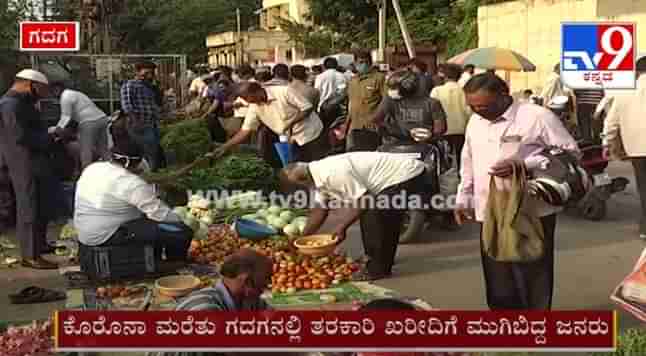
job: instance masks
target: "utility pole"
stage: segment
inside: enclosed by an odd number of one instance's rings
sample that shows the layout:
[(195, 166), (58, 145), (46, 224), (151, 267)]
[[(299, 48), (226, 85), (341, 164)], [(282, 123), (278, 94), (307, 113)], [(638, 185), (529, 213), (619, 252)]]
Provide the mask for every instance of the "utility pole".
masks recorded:
[(387, 0), (378, 0), (379, 2), (378, 6), (379, 24), (379, 47), (377, 57), (377, 61), (382, 63), (385, 62), (386, 33), (387, 6)]
[(242, 40), (241, 35), (241, 18), (240, 9), (236, 8), (237, 31), (237, 46), (236, 65), (238, 66), (242, 64), (243, 62)]
[(400, 27), (409, 56), (411, 59), (415, 57), (415, 49), (409, 34), (405, 20), (400, 7), (399, 0), (392, 0), (394, 9), (395, 10)]

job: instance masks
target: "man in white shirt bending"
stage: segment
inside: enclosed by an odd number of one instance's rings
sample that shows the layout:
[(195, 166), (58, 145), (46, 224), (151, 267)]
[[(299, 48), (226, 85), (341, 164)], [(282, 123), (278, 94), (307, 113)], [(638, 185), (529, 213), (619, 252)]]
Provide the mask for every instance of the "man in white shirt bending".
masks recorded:
[(346, 230), (359, 219), (365, 252), (370, 259), (365, 270), (358, 272), (354, 279), (360, 281), (369, 281), (387, 277), (391, 274), (405, 211), (409, 209), (418, 209), (430, 201), (425, 184), (425, 166), (422, 161), (397, 154), (374, 152), (354, 152), (333, 156), (307, 164), (303, 163), (292, 163), (281, 172), (282, 183), (287, 187), (294, 185), (314, 190), (316, 206), (311, 210), (304, 233), (305, 236), (316, 233), (327, 219), (331, 207), (348, 208), (348, 212), (334, 232), (340, 242), (346, 239)]
[(217, 148), (213, 155), (219, 156), (224, 154), (234, 147), (244, 142), (263, 124), (277, 135), (288, 136), (289, 140), (295, 144), (294, 160), (307, 162), (322, 158), (327, 154), (326, 138), (323, 134), (323, 126), (311, 103), (296, 91), (286, 85), (269, 85), (263, 88), (259, 83), (248, 82), (241, 86), (240, 96), (250, 104), (240, 131), (223, 145)]
[[(168, 260), (182, 261), (186, 258), (192, 235), (190, 229), (181, 223), (181, 218), (167, 205), (158, 198), (154, 186), (145, 182), (138, 174), (142, 171), (143, 151), (138, 145), (131, 142), (124, 144), (120, 143), (113, 147), (110, 161), (93, 163), (84, 170), (77, 184), (75, 199), (74, 225), (78, 232), (79, 242), (85, 246), (107, 246), (151, 242), (156, 246), (164, 246)], [(153, 225), (151, 229), (137, 229), (144, 231), (159, 231), (152, 234), (127, 234), (123, 227), (130, 223), (137, 223), (138, 226)]]
[(88, 96), (81, 92), (75, 90), (67, 89), (63, 82), (54, 82), (50, 86), (55, 95), (59, 97), (61, 113), (60, 119), (54, 131), (62, 131), (69, 125), (71, 121), (75, 121), (78, 125), (78, 134), (79, 138), (81, 167), (83, 169), (96, 160), (101, 159), (106, 157), (108, 148), (107, 139), (107, 128), (109, 119), (105, 113), (100, 109), (96, 105)]

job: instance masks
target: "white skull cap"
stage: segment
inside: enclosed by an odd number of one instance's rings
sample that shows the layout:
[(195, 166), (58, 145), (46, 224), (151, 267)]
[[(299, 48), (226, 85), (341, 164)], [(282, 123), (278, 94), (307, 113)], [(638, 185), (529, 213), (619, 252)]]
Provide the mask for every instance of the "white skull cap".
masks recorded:
[(21, 79), (28, 80), (39, 83), (47, 85), (49, 85), (49, 83), (47, 77), (42, 73), (38, 71), (31, 69), (24, 69), (16, 74), (16, 78)]

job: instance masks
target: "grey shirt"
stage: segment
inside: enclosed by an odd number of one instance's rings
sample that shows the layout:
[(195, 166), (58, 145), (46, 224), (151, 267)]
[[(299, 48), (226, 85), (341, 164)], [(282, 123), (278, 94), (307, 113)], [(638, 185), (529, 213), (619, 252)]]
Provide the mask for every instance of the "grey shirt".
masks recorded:
[(410, 130), (414, 128), (426, 128), (432, 130), (434, 121), (437, 120), (442, 120), (446, 121), (446, 114), (441, 104), (438, 100), (432, 98), (419, 96), (415, 96), (398, 100), (386, 97), (382, 103), (385, 116), (382, 132), (386, 143), (401, 141), (414, 141), (410, 134)]

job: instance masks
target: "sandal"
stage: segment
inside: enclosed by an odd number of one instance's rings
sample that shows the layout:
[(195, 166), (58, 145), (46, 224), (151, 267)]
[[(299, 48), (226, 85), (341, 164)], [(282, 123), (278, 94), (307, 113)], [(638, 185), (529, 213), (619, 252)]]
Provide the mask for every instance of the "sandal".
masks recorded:
[(18, 293), (9, 295), (9, 298), (12, 304), (30, 304), (45, 303), (63, 300), (66, 299), (65, 293), (57, 291), (32, 286), (23, 289)]

